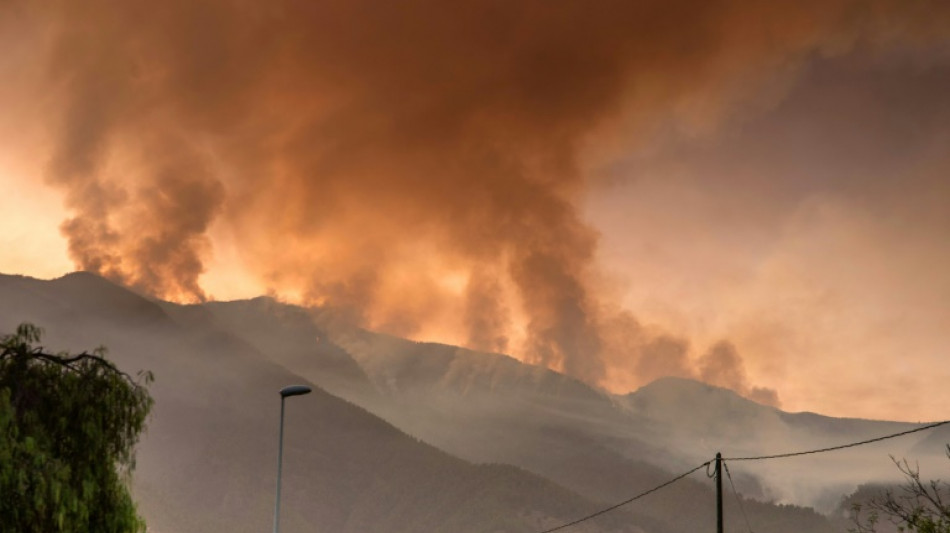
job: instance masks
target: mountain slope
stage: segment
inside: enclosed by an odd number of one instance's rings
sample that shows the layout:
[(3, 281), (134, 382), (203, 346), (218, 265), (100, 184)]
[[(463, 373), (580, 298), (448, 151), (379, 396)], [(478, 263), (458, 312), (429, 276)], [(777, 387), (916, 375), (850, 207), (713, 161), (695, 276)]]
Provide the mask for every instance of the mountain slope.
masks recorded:
[[(125, 370), (151, 369), (157, 377), (152, 389), (157, 404), (146, 435), (140, 444), (134, 488), (152, 532), (238, 532), (267, 530), (272, 520), (279, 397), (279, 387), (306, 380), (269, 361), (248, 344), (222, 331), (180, 328), (157, 304), (84, 274), (52, 282), (0, 277), (0, 331), (8, 331), (24, 320), (47, 326), (49, 346), (78, 350), (89, 346), (89, 337), (108, 345), (113, 359)], [(535, 531), (593, 511), (597, 506), (548, 481), (513, 467), (476, 465), (462, 461), (410, 437), (362, 409), (316, 388), (312, 394), (287, 400), (283, 524), (286, 531), (389, 532)], [(621, 514), (592, 525), (587, 531), (639, 531)]]
[(242, 340), (273, 362), (304, 374), (327, 390), (337, 395), (370, 394), (374, 388), (364, 370), (347, 352), (328, 340), (327, 335), (313, 323), (310, 313), (298, 307), (280, 303), (270, 298), (261, 297), (255, 299), (225, 303), (211, 302), (200, 305), (180, 305), (163, 302), (158, 302), (162, 309), (183, 328), (195, 331), (222, 331)]
[[(311, 311), (312, 324), (305, 326), (342, 349), (360, 365), (373, 386), (375, 394), (346, 396), (406, 431), (456, 455), (474, 460), (514, 464), (576, 489), (598, 501), (611, 502), (629, 497), (632, 478), (659, 480), (662, 474), (681, 470), (722, 453), (727, 456), (746, 456), (819, 448), (880, 436), (913, 427), (906, 423), (837, 419), (809, 413), (788, 413), (744, 399), (730, 391), (689, 380), (665, 378), (627, 395), (614, 397), (568, 377), (497, 354), (486, 354), (441, 344), (416, 342), (330, 323), (327, 310)], [(916, 440), (912, 437), (853, 450), (849, 453), (804, 458), (792, 463), (756, 463), (753, 467), (735, 466), (740, 490), (759, 499), (820, 506), (821, 510), (832, 511), (841, 496), (867, 480), (890, 480), (895, 476), (888, 455), (907, 456)], [(267, 322), (267, 317), (252, 317), (263, 309), (243, 307), (242, 323)], [(288, 361), (288, 367), (319, 380), (305, 368)], [(212, 304), (217, 309), (241, 305), (240, 301)], [(250, 330), (231, 330), (253, 342)]]
[[(516, 465), (555, 481), (607, 506), (667, 480), (674, 474), (709, 458), (689, 458), (673, 447), (661, 447), (647, 440), (657, 434), (648, 418), (630, 411), (620, 400), (580, 382), (544, 368), (524, 364), (506, 356), (476, 352), (442, 344), (419, 343), (357, 329), (343, 329), (323, 325), (324, 312), (314, 313), (317, 335), (335, 343), (361, 365), (374, 387), (373, 395), (348, 397), (403, 429), (451, 453), (480, 462), (496, 462)], [(647, 505), (633, 507), (636, 514), (651, 518), (654, 530), (691, 531), (713, 520), (711, 484), (700, 480), (685, 480)], [(774, 531), (797, 531), (806, 522), (812, 531), (828, 530), (829, 524), (814, 512), (798, 508), (749, 503), (767, 523), (785, 523)], [(238, 302), (212, 304), (218, 317), (222, 307), (234, 306), (248, 313), (267, 312), (262, 306), (250, 307)], [(231, 316), (232, 324), (270, 322), (269, 317)], [(255, 344), (249, 328), (231, 331)], [(763, 495), (762, 489), (744, 475), (745, 486), (755, 488), (755, 494)], [(683, 511), (676, 502), (708, 502), (690, 506)], [(291, 363), (291, 368), (309, 374)]]
[(903, 431), (917, 426), (909, 423), (835, 418), (809, 413), (787, 413), (773, 407), (756, 403), (728, 390), (684, 378), (662, 378), (620, 398), (621, 405), (634, 414), (664, 426), (665, 435), (656, 437), (683, 442), (703, 442), (705, 447), (696, 451), (704, 456), (722, 450), (728, 450), (730, 455), (756, 455), (780, 450), (816, 448)]
[[(80, 349), (106, 343), (127, 370), (149, 368), (156, 372), (158, 406), (148, 436), (142, 445), (136, 489), (156, 531), (248, 531), (265, 527), (271, 515), (278, 388), (292, 382), (311, 382), (329, 391), (289, 400), (285, 480), (285, 524), (336, 531), (533, 531), (624, 499), (663, 482), (721, 451), (728, 457), (790, 451), (845, 443), (900, 430), (908, 424), (831, 418), (809, 413), (787, 413), (743, 399), (730, 391), (687, 380), (663, 379), (625, 396), (614, 396), (552, 371), (497, 354), (485, 354), (442, 344), (413, 342), (344, 325), (327, 309), (303, 309), (266, 298), (185, 306), (148, 300), (86, 273), (47, 282), (0, 275), (0, 326), (8, 330), (25, 319), (49, 327), (52, 348)], [(821, 504), (828, 512), (859, 483), (895, 476), (887, 453), (904, 456), (916, 446), (929, 449), (935, 445), (924, 434), (841, 453), (794, 460), (729, 464), (739, 492), (759, 499), (743, 503), (754, 527), (765, 523), (772, 532), (833, 531), (833, 524), (811, 509), (768, 502)], [(656, 494), (586, 525), (588, 531), (638, 529), (653, 533), (675, 533), (707, 528), (714, 518), (712, 483), (698, 473)], [(735, 501), (727, 500), (727, 516), (739, 516)]]

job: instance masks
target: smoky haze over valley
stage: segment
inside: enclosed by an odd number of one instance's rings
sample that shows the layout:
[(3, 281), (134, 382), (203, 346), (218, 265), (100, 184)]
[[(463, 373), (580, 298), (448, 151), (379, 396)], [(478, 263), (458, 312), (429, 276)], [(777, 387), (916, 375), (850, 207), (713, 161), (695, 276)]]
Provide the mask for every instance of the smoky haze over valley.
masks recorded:
[[(772, 406), (907, 420), (942, 417), (939, 409), (922, 405), (945, 378), (948, 310), (947, 171), (950, 6), (944, 1), (663, 2), (419, 2), (171, 1), (157, 5), (99, 0), (87, 2), (6, 0), (0, 2), (0, 102), (0, 181), (7, 190), (3, 270), (50, 277), (75, 269), (93, 272), (153, 297), (185, 303), (266, 293), (287, 302), (335, 307), (342, 320), (415, 340), (436, 340), (513, 356), (622, 393), (666, 375), (698, 379)], [(848, 371), (871, 360), (894, 378), (882, 387), (876, 376)]]
[[(155, 407), (139, 449), (133, 484), (135, 498), (152, 532), (260, 532), (272, 523), (279, 389), (289, 383), (312, 384), (314, 394), (288, 399), (284, 455), (282, 527), (287, 531), (486, 532), (535, 533), (582, 517), (660, 484), (712, 458), (718, 450), (731, 457), (831, 446), (914, 429), (917, 424), (827, 417), (810, 413), (789, 413), (744, 399), (731, 391), (680, 378), (662, 378), (628, 395), (613, 395), (562, 374), (500, 355), (476, 352), (444, 344), (421, 343), (354, 327), (330, 308), (302, 308), (268, 298), (184, 305), (146, 298), (90, 273), (75, 273), (49, 282), (21, 276), (0, 275), (0, 330), (9, 331), (22, 320), (46, 325), (46, 345), (53, 350), (108, 344), (110, 357), (125, 371), (153, 370)], [(900, 477), (887, 455), (917, 459), (924, 473), (945, 470), (944, 445), (950, 438), (946, 426), (856, 448), (812, 456), (754, 463), (730, 460), (730, 476), (743, 498), (728, 496), (725, 507), (727, 531), (741, 529), (743, 512), (756, 531), (832, 533), (848, 530), (849, 501), (860, 501)], [(701, 470), (644, 499), (574, 527), (582, 532), (681, 533), (714, 527), (714, 485)]]

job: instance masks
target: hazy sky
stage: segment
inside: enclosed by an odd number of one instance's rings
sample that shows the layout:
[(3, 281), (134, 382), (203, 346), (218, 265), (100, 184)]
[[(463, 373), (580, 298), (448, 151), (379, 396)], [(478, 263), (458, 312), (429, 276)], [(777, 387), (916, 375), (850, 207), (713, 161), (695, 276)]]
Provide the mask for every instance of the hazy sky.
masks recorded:
[(0, 210), (0, 271), (50, 278), (81, 267), (158, 297), (182, 301), (246, 297), (266, 292), (295, 302), (333, 305), (365, 325), (401, 335), (508, 353), (623, 392), (664, 374), (695, 377), (787, 409), (876, 418), (944, 419), (950, 391), (950, 149), (950, 4), (942, 1), (474, 1), (169, 2), (0, 0)]

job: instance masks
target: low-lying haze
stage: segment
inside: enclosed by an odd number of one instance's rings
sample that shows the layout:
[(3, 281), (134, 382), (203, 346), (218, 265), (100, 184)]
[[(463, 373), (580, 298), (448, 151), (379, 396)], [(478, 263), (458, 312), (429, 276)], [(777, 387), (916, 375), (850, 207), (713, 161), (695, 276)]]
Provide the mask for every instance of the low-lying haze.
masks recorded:
[(950, 9), (944, 2), (558, 2), (318, 2), (83, 2), (0, 1), (0, 103), (0, 182), (7, 188), (1, 269), (42, 276), (77, 268), (96, 272), (157, 297), (189, 302), (266, 292), (298, 302), (335, 306), (367, 326), (398, 334), (505, 352), (620, 391), (664, 375), (697, 377), (787, 409), (895, 419), (944, 418), (948, 318), (947, 169)]

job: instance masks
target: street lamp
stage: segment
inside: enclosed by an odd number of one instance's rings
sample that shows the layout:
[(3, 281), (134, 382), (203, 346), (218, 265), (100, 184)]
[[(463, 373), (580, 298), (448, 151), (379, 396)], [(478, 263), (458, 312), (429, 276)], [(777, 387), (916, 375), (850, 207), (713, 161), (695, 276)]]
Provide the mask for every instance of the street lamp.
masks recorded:
[(303, 385), (292, 385), (284, 388), (280, 390), (281, 402), (279, 441), (277, 472), (277, 481), (275, 511), (274, 524), (274, 533), (279, 533), (280, 500), (281, 480), (282, 454), (283, 431), (284, 415), (284, 401), (287, 397), (307, 394), (311, 392), (311, 388)]

